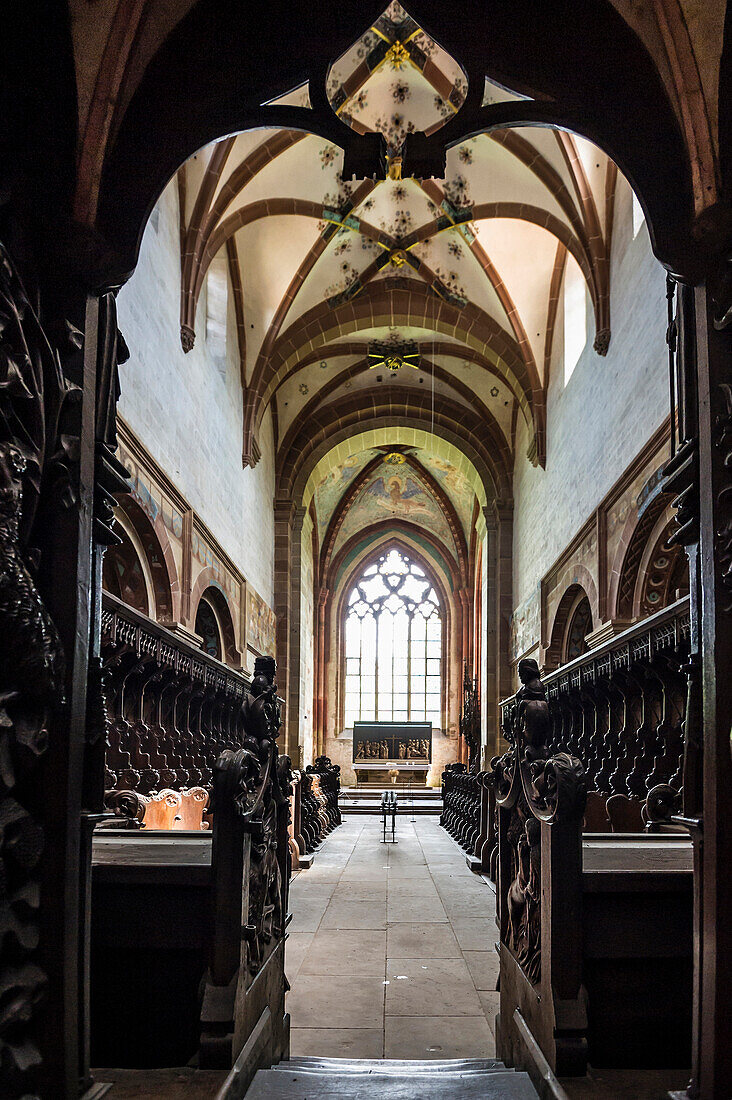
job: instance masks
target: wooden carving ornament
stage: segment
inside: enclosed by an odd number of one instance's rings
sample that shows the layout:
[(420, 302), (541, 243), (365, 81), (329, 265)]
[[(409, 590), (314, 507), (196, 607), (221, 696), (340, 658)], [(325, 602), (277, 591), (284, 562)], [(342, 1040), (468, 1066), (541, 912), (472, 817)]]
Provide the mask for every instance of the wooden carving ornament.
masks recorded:
[(497, 806), (505, 815), (505, 823), (499, 834), (508, 850), (503, 861), (509, 875), (505, 898), (507, 918), (504, 939), (529, 981), (536, 986), (541, 979), (541, 828), (560, 822), (581, 822), (586, 800), (586, 783), (583, 765), (579, 759), (563, 751), (549, 756), (551, 725), (549, 707), (537, 663), (527, 658), (519, 663), (519, 675), (522, 685), (516, 695), (508, 726), (504, 726), (504, 733), (511, 742), (510, 750), (493, 762), (491, 782), (495, 789)]
[(67, 383), (8, 253), (0, 244), (0, 926), (4, 929), (0, 970), (0, 1002), (7, 1007), (0, 1017), (0, 1093), (10, 1096), (30, 1091), (40, 1057), (34, 1030), (35, 1007), (42, 994), (46, 979), (34, 956), (39, 937), (38, 918), (40, 887), (38, 868), (44, 845), (44, 829), (28, 795), (34, 768), (47, 747), (50, 718), (62, 700), (65, 670), (64, 654), (57, 632), (33, 579), (39, 555), (30, 549), (42, 480), (53, 464), (60, 413), (72, 387)]

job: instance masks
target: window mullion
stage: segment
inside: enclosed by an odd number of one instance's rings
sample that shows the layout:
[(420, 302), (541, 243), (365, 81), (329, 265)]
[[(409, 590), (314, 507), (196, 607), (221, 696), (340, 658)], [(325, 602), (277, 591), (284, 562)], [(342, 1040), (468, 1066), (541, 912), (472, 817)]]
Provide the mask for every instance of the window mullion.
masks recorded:
[(375, 616), (376, 625), (375, 628), (375, 655), (374, 678), (374, 697), (375, 701), (374, 718), (375, 722), (379, 720), (379, 637), (380, 613)]
[(359, 680), (358, 693), (359, 699), (358, 708), (359, 720), (363, 720), (363, 700), (362, 696), (363, 686), (363, 656), (364, 634), (364, 618), (359, 618)]
[(412, 630), (413, 616), (409, 614), (407, 641), (407, 690), (408, 712), (408, 721), (411, 721), (412, 711), (412, 677), (411, 662)]

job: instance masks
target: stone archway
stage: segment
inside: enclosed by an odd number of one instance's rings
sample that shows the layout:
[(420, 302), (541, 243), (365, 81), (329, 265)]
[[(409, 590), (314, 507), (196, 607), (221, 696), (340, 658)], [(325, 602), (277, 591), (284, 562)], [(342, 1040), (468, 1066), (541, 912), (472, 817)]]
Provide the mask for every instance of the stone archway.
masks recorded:
[[(63, 1014), (76, 1006), (79, 829), (89, 653), (86, 639), (93, 637), (92, 526), (101, 545), (105, 541), (103, 491), (95, 503), (95, 487), (114, 485), (114, 477), (94, 455), (114, 451), (114, 375), (118, 354), (113, 301), (93, 293), (84, 317), (86, 291), (118, 285), (134, 266), (137, 242), (152, 202), (175, 168), (195, 149), (224, 132), (263, 121), (259, 104), (276, 83), (301, 76), (302, 58), (312, 48), (315, 69), (323, 72), (328, 57), (312, 35), (308, 14), (284, 3), (267, 13), (305, 44), (295, 58), (284, 35), (282, 51), (253, 56), (243, 76), (239, 49), (246, 36), (242, 12), (199, 2), (183, 17), (175, 10), (137, 64), (134, 79), (119, 79), (107, 101), (120, 104), (111, 142), (99, 141), (102, 159), (93, 168), (104, 178), (98, 218), (90, 207), (81, 213), (92, 233), (80, 235), (70, 222), (70, 197), (74, 189), (76, 122), (72, 47), (64, 12), (43, 13), (44, 36), (21, 35), (11, 75), (17, 84), (46, 89), (43, 96), (12, 95), (8, 164), (19, 169), (12, 196), (26, 221), (26, 240), (17, 242), (27, 277), (41, 288), (48, 334), (40, 330), (32, 307), (14, 278), (4, 280), (11, 300), (23, 301), (25, 326), (51, 374), (49, 338), (70, 376), (83, 379), (84, 417), (78, 430), (80, 464), (70, 493), (49, 462), (40, 466), (46, 531), (36, 540), (44, 552), (37, 584), (58, 627), (68, 658), (68, 709), (52, 733), (42, 772), (53, 777), (46, 809), (34, 822), (39, 831), (48, 818), (48, 848), (32, 885), (42, 882), (45, 902), (40, 938), (48, 980), (47, 1017), (55, 1023), (41, 1037), (44, 1064), (53, 1073), (55, 1094), (73, 1096), (77, 1088), (78, 1024)], [(696, 295), (699, 366), (681, 351), (679, 374), (690, 386), (697, 377), (704, 401), (700, 415), (690, 409), (687, 440), (701, 461), (703, 493), (687, 447), (670, 473), (685, 494), (686, 544), (699, 559), (710, 610), (703, 627), (700, 656), (705, 674), (693, 686), (702, 707), (705, 749), (703, 793), (686, 808), (691, 820), (706, 818), (707, 842), (697, 864), (706, 922), (717, 926), (717, 937), (702, 937), (704, 997), (699, 996), (702, 1088), (720, 1097), (730, 1058), (729, 1021), (714, 1020), (724, 993), (722, 961), (729, 958), (732, 900), (728, 878), (729, 845), (717, 828), (717, 813), (731, 789), (728, 732), (731, 684), (715, 681), (715, 662), (728, 663), (732, 648), (728, 611), (728, 561), (716, 535), (728, 523), (729, 467), (724, 431), (730, 415), (724, 383), (729, 356), (729, 294), (716, 253), (729, 238), (726, 205), (699, 219), (698, 232), (691, 232), (694, 213), (691, 159), (651, 56), (609, 3), (600, 3), (585, 33), (566, 36), (567, 22), (579, 22), (581, 4), (545, 5), (543, 23), (507, 2), (492, 6), (486, 34), (479, 33), (483, 8), (440, 35), (457, 55), (484, 52), (494, 75), (527, 94), (544, 93), (515, 111), (495, 111), (483, 121), (493, 127), (512, 121), (564, 124), (596, 141), (616, 158), (644, 202), (659, 258), (700, 285)], [(327, 6), (318, 12), (332, 27), (328, 48), (348, 42), (358, 11)], [(721, 133), (729, 142), (729, 32), (722, 62)], [(416, 0), (415, 12), (429, 26), (442, 27), (445, 5)], [(63, 320), (88, 333), (84, 370)], [(42, 404), (41, 415), (54, 445), (55, 411)], [(348, 138), (351, 163), (372, 153)], [(20, 995), (33, 1022), (34, 989)], [(23, 1026), (31, 1044), (39, 1040), (34, 1022)], [(278, 115), (297, 130), (301, 115)], [(691, 294), (683, 293), (683, 308), (690, 323)], [(19, 798), (36, 779), (22, 775)], [(175, 112), (181, 101), (191, 106), (184, 120)], [(333, 121), (327, 134), (347, 138)], [(221, 95), (198, 95), (202, 83)], [(698, 623), (699, 589), (691, 595)], [(573, 107), (564, 106), (564, 96), (574, 89)]]

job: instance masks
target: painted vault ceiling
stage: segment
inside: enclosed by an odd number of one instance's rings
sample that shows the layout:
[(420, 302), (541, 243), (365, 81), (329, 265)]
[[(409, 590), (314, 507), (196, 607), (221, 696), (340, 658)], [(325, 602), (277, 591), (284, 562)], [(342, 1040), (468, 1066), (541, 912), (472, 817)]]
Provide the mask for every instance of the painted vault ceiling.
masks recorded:
[[(273, 410), (278, 466), (285, 467), (306, 422), (335, 430), (370, 409), (377, 420), (387, 408), (401, 424), (424, 422), (447, 439), (448, 425), (474, 424), (497, 494), (502, 470), (509, 482), (519, 419), (526, 421), (531, 460), (544, 462), (544, 400), (562, 272), (575, 264), (584, 275), (595, 323), (596, 350), (603, 355), (610, 337), (608, 267), (617, 169), (606, 156), (583, 139), (548, 129), (513, 128), (476, 135), (449, 149), (445, 180), (401, 179), (401, 152), (406, 133), (442, 127), (460, 108), (468, 89), (464, 70), (395, 3), (330, 68), (325, 91), (332, 107), (352, 128), (383, 135), (384, 179), (351, 181), (341, 178), (342, 151), (317, 136), (293, 130), (264, 130), (227, 137), (202, 150), (178, 172), (184, 252), (181, 295), (181, 340), (186, 350), (206, 334), (204, 304), (211, 261), (227, 262), (236, 307), (242, 376), (245, 387), (244, 461), (257, 462), (259, 426), (267, 408)], [(343, 496), (377, 453), (366, 446), (344, 459), (339, 451), (314, 488), (318, 529), (323, 534)], [(415, 459), (445, 489), (467, 537), (476, 495), (459, 470), (426, 446)], [(310, 90), (303, 85), (276, 101), (310, 108)], [(483, 102), (521, 98), (486, 80)]]

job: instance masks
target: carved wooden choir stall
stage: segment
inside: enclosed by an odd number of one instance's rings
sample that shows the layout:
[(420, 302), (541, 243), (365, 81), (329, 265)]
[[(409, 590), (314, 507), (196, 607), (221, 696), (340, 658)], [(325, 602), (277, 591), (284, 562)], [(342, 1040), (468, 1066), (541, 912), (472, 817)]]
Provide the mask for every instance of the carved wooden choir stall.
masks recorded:
[(284, 1009), (284, 947), (289, 878), (293, 862), (340, 821), (338, 809), (339, 770), (323, 757), (303, 773), (291, 773), (289, 757), (278, 755), (276, 741), (281, 722), (273, 658), (257, 658), (251, 685), (243, 676), (105, 594), (102, 637), (108, 707), (107, 794), (108, 818), (94, 836), (91, 912), (91, 1064), (140, 1067), (184, 1065), (197, 1054), (201, 1067), (233, 1069), (231, 1095), (242, 1095), (256, 1068), (278, 1061), (289, 1050), (288, 1022)]
[(314, 850), (334, 828), (341, 824), (341, 814), (338, 804), (340, 789), (340, 767), (333, 764), (326, 755), (316, 759), (313, 765), (308, 765), (303, 772), (294, 772), (291, 851), (296, 850), (297, 863), (293, 859), (293, 869), (300, 864), (302, 856), (311, 854)]
[(443, 825), (466, 850), (469, 865), (496, 881), (501, 967), (498, 1055), (518, 1065), (534, 1069), (543, 1057), (557, 1075), (584, 1075), (588, 1066), (686, 1067), (690, 1057), (692, 998), (692, 852), (690, 839), (671, 818), (680, 813), (685, 761), (683, 739), (686, 704), (685, 663), (689, 647), (689, 602), (683, 599), (540, 680), (536, 661), (520, 661), (521, 690), (502, 705), (502, 729), (510, 749), (484, 773), (451, 764), (443, 775)]

